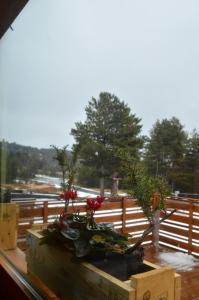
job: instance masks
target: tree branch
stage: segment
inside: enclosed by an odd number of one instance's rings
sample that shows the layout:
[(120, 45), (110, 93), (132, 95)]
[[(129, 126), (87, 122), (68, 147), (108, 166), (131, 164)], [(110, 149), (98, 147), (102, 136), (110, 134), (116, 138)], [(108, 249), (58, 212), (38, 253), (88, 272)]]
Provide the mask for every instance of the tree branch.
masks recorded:
[[(133, 246), (129, 248), (126, 252), (128, 254), (132, 253), (137, 247), (139, 247), (149, 233), (153, 231), (154, 225), (153, 223), (150, 223), (149, 227), (144, 231), (141, 237)], [(164, 214), (166, 215), (159, 221), (159, 225), (160, 224), (167, 219), (178, 210), (175, 209), (173, 210), (168, 214)]]

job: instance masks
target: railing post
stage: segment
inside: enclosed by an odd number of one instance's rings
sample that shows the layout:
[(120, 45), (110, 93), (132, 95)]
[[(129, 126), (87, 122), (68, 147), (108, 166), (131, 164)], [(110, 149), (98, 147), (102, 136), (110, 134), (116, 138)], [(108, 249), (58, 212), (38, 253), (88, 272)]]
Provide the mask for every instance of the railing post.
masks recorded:
[(188, 231), (188, 254), (191, 254), (192, 252), (192, 238), (193, 222), (193, 199), (189, 199), (189, 222), (188, 226), (189, 224)]
[(126, 202), (127, 198), (126, 197), (122, 197), (122, 233), (126, 233)]
[(43, 204), (43, 221), (44, 225), (46, 223), (48, 223), (48, 201), (44, 201)]

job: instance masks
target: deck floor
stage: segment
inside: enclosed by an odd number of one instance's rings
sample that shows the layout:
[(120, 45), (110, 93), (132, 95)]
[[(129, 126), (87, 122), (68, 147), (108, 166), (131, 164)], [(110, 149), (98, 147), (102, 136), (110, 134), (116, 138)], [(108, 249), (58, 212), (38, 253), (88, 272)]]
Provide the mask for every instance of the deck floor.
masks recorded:
[[(199, 300), (199, 259), (195, 258), (193, 258), (194, 262), (189, 267), (189, 263), (187, 263), (187, 266), (184, 266), (182, 261), (182, 265), (178, 264), (175, 271), (181, 275), (182, 288), (181, 291), (181, 300)], [(162, 254), (164, 253), (171, 255), (173, 254), (173, 259), (174, 259), (176, 255), (176, 260), (177, 258), (176, 251), (161, 246), (157, 249), (156, 249), (152, 246), (147, 246), (149, 247), (145, 247), (145, 259), (150, 262), (160, 265), (164, 265), (166, 261), (162, 261)]]

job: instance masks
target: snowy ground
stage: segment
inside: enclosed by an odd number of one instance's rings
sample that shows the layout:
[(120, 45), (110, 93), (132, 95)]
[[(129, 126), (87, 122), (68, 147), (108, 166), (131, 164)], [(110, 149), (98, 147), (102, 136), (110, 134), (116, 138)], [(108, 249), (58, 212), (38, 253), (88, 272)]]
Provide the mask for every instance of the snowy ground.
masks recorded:
[(191, 255), (186, 254), (181, 252), (164, 252), (159, 254), (159, 257), (161, 261), (161, 265), (170, 265), (176, 269), (176, 271), (182, 271), (180, 272), (190, 271), (194, 268), (192, 267), (199, 267), (199, 259), (195, 258)]

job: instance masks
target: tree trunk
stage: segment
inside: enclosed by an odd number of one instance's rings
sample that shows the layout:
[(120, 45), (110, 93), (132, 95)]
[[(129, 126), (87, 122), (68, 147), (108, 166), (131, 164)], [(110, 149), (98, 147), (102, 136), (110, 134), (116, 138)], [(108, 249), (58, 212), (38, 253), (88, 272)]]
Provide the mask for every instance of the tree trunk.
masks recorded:
[(193, 192), (193, 193), (197, 194), (199, 189), (198, 188), (199, 186), (198, 185), (199, 179), (198, 172), (196, 168), (194, 168), (193, 173), (193, 190), (192, 188)]
[(104, 167), (105, 166), (101, 165), (100, 172), (100, 194), (103, 198), (104, 194)]
[(104, 177), (100, 177), (100, 194), (103, 198), (104, 196)]

